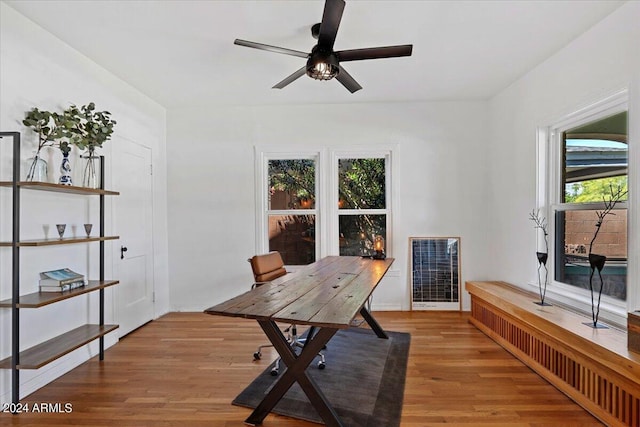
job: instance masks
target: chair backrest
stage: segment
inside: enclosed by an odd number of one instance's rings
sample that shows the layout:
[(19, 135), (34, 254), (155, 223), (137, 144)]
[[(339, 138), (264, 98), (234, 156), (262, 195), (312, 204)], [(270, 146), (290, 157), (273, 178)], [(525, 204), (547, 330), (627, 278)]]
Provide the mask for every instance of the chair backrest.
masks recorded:
[(286, 274), (287, 272), (284, 266), (283, 260), (279, 252), (272, 252), (262, 255), (256, 255), (249, 259), (253, 273), (255, 281), (258, 284), (271, 281)]

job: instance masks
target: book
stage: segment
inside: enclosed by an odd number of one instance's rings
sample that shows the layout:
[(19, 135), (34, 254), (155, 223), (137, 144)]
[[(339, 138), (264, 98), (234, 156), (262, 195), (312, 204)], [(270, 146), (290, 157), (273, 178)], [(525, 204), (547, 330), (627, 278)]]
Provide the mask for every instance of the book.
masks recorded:
[(58, 286), (58, 287), (69, 284), (80, 282), (84, 282), (84, 276), (71, 270), (67, 268), (62, 269), (44, 272), (40, 272), (40, 279), (39, 283), (41, 287), (44, 286)]
[(77, 280), (79, 281), (64, 284), (62, 285), (40, 285), (40, 292), (62, 292), (80, 288), (85, 286), (85, 280)]

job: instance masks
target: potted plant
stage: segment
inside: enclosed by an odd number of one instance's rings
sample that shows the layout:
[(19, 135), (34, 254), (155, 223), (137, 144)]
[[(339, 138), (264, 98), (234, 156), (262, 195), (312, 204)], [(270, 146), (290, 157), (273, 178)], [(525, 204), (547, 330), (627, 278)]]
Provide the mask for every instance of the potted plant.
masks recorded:
[(64, 135), (68, 137), (70, 142), (78, 148), (87, 152), (86, 156), (87, 162), (84, 169), (83, 180), (83, 186), (93, 188), (98, 188), (100, 183), (98, 181), (95, 162), (95, 150), (102, 147), (103, 143), (111, 138), (116, 121), (111, 119), (111, 113), (107, 111), (96, 111), (95, 104), (92, 102), (79, 108), (73, 104), (64, 111), (63, 118)]
[(60, 115), (54, 112), (42, 111), (34, 107), (31, 111), (27, 112), (22, 123), (38, 134), (38, 147), (31, 159), (31, 163), (26, 176), (27, 181), (47, 181), (47, 162), (41, 158), (41, 151), (43, 147), (53, 145), (55, 139), (61, 136), (60, 130), (58, 126), (60, 122)]

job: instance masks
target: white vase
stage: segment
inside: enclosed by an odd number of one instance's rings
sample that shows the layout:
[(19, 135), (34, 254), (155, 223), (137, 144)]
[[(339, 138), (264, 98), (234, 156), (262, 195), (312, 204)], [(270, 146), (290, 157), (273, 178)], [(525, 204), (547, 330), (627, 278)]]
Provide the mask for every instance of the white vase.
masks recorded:
[(82, 186), (95, 189), (100, 188), (100, 184), (98, 176), (96, 161), (98, 157), (93, 155), (93, 152), (89, 152), (89, 154), (84, 158), (86, 162), (84, 166)]

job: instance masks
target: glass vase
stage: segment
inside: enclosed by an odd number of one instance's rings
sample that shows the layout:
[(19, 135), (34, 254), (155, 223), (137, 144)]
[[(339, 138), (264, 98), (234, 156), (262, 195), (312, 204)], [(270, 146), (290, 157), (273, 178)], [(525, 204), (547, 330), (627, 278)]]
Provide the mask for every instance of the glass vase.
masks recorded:
[(84, 187), (96, 189), (100, 188), (100, 184), (96, 165), (98, 157), (93, 155), (93, 152), (91, 152), (86, 156), (84, 158), (86, 162), (84, 168), (82, 185)]
[(71, 168), (68, 156), (68, 153), (63, 154), (62, 162), (60, 167), (60, 171), (61, 175), (59, 179), (59, 184), (66, 185), (72, 185)]
[(48, 172), (47, 162), (41, 158), (40, 153), (36, 152), (32, 157), (28, 159), (29, 167), (27, 172), (26, 181), (32, 181), (47, 182)]

